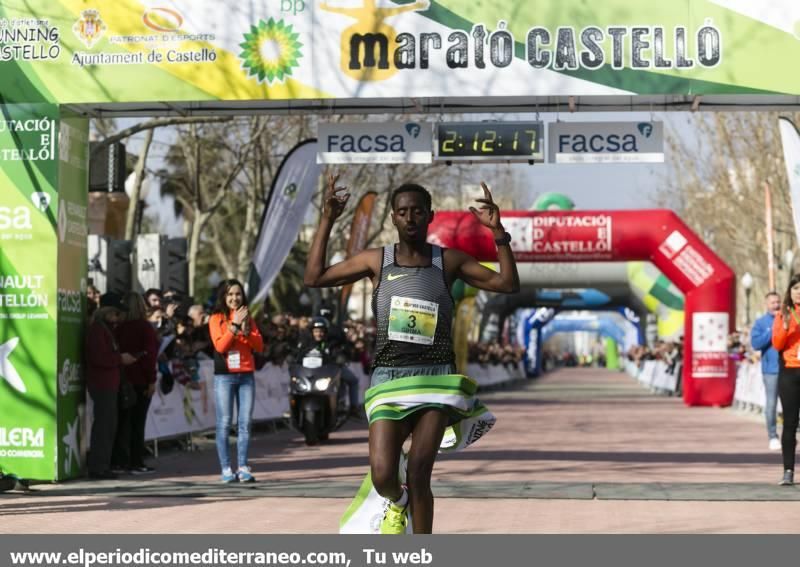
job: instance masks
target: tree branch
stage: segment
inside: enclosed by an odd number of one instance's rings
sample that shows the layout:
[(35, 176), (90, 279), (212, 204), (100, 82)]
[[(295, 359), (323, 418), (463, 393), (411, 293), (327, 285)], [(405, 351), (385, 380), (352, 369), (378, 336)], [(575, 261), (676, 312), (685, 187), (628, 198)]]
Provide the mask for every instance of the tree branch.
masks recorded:
[(116, 142), (129, 137), (141, 131), (150, 130), (164, 126), (187, 124), (230, 122), (234, 117), (166, 117), (152, 119), (132, 126), (123, 130), (96, 143), (91, 152), (91, 157), (94, 157), (101, 150)]

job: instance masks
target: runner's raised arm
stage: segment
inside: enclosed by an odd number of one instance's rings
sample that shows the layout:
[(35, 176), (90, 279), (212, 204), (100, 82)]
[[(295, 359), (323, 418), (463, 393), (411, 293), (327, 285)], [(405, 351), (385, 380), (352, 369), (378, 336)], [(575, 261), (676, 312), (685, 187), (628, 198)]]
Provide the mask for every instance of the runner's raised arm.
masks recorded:
[(494, 203), (491, 192), (485, 183), (481, 182), (485, 198), (476, 200), (483, 205), (479, 209), (470, 206), (470, 210), (480, 223), (491, 230), (498, 248), (499, 273), (484, 266), (471, 256), (458, 250), (452, 249), (446, 250), (448, 267), (452, 267), (455, 275), (452, 279), (459, 278), (474, 287), (487, 291), (505, 293), (519, 293), (520, 285), (519, 277), (514, 257), (510, 245), (510, 237), (501, 224), (499, 207)]
[(346, 187), (336, 185), (340, 175), (329, 174), (326, 187), (322, 213), (319, 227), (315, 235), (308, 256), (304, 276), (304, 285), (311, 287), (333, 287), (355, 282), (365, 277), (373, 278), (379, 269), (379, 256), (380, 250), (366, 250), (352, 257), (331, 266), (326, 266), (326, 255), (329, 238), (335, 221), (343, 212), (350, 195)]

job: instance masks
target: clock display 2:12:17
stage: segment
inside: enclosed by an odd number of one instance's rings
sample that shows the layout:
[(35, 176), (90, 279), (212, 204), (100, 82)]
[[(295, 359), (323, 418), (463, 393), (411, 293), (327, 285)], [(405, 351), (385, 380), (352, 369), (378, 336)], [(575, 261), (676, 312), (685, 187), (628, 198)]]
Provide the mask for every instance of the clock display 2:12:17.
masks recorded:
[(490, 159), (494, 158), (509, 159), (540, 160), (543, 156), (543, 131), (541, 122), (510, 122), (502, 123), (480, 122), (445, 122), (437, 124), (437, 158), (442, 160), (459, 159)]

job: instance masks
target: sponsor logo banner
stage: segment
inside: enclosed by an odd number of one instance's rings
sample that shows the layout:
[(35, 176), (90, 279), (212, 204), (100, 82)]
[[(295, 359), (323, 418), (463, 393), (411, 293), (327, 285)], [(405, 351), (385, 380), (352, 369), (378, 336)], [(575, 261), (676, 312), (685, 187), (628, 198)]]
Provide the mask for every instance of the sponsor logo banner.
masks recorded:
[(603, 214), (575, 214), (560, 216), (508, 217), (503, 219), (503, 224), (512, 237), (511, 246), (517, 258), (521, 260), (537, 260), (573, 258), (589, 260), (612, 259), (612, 216)]
[(320, 168), (313, 159), (317, 152), (317, 143), (314, 139), (300, 143), (286, 156), (279, 169), (270, 191), (271, 198), (266, 207), (248, 276), (247, 291), (251, 303), (262, 301), (268, 294), (294, 244), (313, 195), (318, 185)]
[(325, 123), (319, 125), (319, 147), (317, 155), (317, 163), (324, 164), (368, 163), (409, 163), (426, 164), (432, 162), (432, 126), (428, 123), (406, 122), (387, 122), (383, 123), (349, 123), (343, 124)]
[(692, 317), (692, 374), (694, 378), (726, 378), (728, 374), (728, 368), (729, 360), (727, 352), (727, 340), (729, 317), (728, 312), (695, 312)]
[(659, 122), (556, 122), (549, 125), (548, 132), (548, 151), (550, 163), (648, 163), (664, 161), (663, 138), (663, 123)]
[[(57, 221), (60, 198), (58, 187), (58, 106), (43, 105), (0, 105), (0, 193), (3, 197), (0, 207), (0, 378), (0, 471), (24, 478), (40, 480), (55, 480), (55, 464), (57, 460), (57, 354), (56, 321), (58, 309), (57, 272), (59, 268)], [(82, 353), (78, 351), (70, 359), (79, 361)]]

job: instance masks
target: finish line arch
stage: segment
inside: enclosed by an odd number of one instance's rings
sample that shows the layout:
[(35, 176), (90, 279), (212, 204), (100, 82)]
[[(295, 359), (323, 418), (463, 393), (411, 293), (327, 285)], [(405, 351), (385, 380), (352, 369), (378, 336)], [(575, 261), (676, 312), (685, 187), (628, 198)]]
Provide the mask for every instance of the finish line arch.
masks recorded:
[[(517, 260), (523, 262), (578, 262), (650, 260), (685, 294), (683, 401), (690, 406), (726, 406), (732, 404), (735, 387), (735, 368), (727, 356), (727, 337), (733, 329), (735, 308), (735, 274), (672, 210), (651, 209), (623, 211), (503, 211), (503, 224), (512, 236), (512, 248)], [(445, 211), (436, 213), (429, 231), (429, 241), (442, 246), (458, 248), (473, 255), (480, 261), (496, 261), (496, 248), (490, 232), (481, 226), (470, 212)]]

